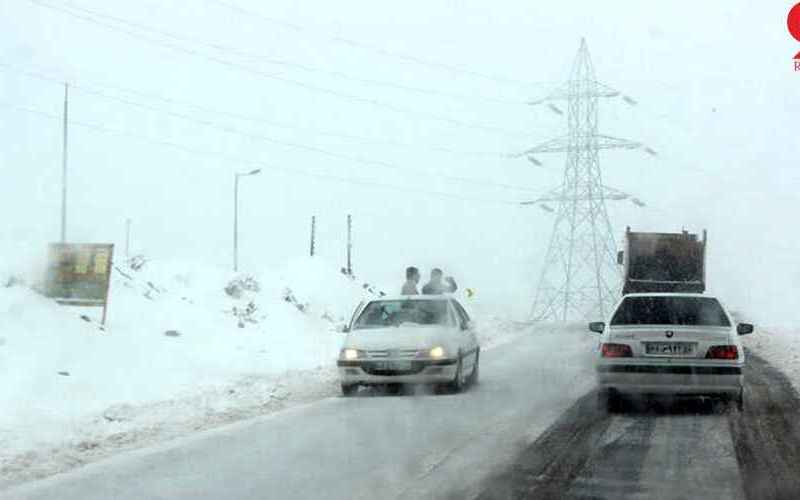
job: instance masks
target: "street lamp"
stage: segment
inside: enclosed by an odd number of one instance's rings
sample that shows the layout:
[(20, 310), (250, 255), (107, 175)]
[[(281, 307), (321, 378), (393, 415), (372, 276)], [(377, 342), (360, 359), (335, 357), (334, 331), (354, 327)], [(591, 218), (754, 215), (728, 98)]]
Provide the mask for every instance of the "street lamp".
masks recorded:
[(243, 173), (235, 173), (234, 192), (234, 213), (233, 236), (234, 269), (234, 273), (238, 271), (238, 193), (239, 179), (240, 177), (256, 175), (260, 173), (261, 169), (256, 169), (249, 172)]

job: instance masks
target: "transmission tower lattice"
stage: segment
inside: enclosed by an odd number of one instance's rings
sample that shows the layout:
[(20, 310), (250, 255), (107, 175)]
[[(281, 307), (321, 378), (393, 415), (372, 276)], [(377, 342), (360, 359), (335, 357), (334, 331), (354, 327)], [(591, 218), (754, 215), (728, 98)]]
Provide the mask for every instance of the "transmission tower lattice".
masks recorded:
[(617, 199), (625, 193), (603, 185), (599, 159), (599, 150), (612, 148), (639, 149), (643, 144), (597, 133), (599, 97), (617, 97), (619, 92), (595, 80), (595, 74), (586, 43), (583, 39), (573, 64), (569, 81), (546, 97), (530, 104), (546, 103), (553, 111), (562, 114), (554, 102), (567, 101), (568, 134), (533, 147), (523, 153), (534, 163), (538, 162), (534, 155), (542, 153), (566, 153), (566, 163), (561, 186), (543, 197), (524, 204), (539, 205), (550, 211), (549, 203), (557, 205), (552, 233), (534, 301), (532, 315), (534, 320), (567, 320), (592, 318), (603, 319), (618, 296), (620, 276), (616, 261), (616, 247), (606, 207), (606, 199)]

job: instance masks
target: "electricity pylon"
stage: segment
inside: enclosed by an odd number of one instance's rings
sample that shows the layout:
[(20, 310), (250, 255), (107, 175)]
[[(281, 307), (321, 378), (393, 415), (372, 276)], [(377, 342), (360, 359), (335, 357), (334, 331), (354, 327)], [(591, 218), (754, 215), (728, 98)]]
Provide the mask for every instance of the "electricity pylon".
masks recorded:
[(620, 199), (629, 195), (603, 185), (599, 159), (599, 150), (613, 148), (636, 149), (643, 147), (641, 143), (598, 134), (598, 100), (602, 97), (616, 97), (621, 93), (596, 81), (586, 42), (582, 39), (581, 44), (573, 64), (569, 81), (546, 97), (530, 104), (546, 103), (554, 111), (563, 114), (554, 102), (567, 101), (568, 134), (533, 147), (524, 152), (532, 162), (537, 163), (535, 155), (543, 153), (567, 153), (562, 185), (541, 198), (525, 203), (538, 205), (551, 212), (550, 204), (557, 204), (553, 229), (534, 301), (532, 315), (534, 320), (604, 319), (619, 294), (620, 275), (616, 262), (616, 247), (606, 207), (606, 199)]

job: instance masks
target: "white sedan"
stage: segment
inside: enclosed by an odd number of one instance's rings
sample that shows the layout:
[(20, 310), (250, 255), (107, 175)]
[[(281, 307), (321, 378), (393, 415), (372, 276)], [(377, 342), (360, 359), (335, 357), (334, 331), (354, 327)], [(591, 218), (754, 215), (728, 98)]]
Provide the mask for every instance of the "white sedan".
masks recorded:
[(387, 297), (362, 303), (356, 310), (350, 324), (345, 329), (347, 335), (337, 363), (343, 392), (346, 396), (354, 393), (360, 385), (395, 384), (448, 384), (455, 392), (478, 380), (480, 348), (471, 320), (459, 302), (448, 296), (420, 296)]
[(649, 294), (631, 294), (624, 296), (611, 315), (608, 324), (598, 322), (589, 324), (590, 330), (601, 334), (596, 361), (597, 380), (605, 403), (612, 409), (616, 406), (620, 393), (636, 393), (688, 395), (717, 395), (735, 399), (740, 410), (744, 407), (743, 371), (746, 357), (739, 337), (753, 332), (753, 325), (745, 323), (735, 324), (730, 315), (715, 297), (698, 294), (653, 293)]

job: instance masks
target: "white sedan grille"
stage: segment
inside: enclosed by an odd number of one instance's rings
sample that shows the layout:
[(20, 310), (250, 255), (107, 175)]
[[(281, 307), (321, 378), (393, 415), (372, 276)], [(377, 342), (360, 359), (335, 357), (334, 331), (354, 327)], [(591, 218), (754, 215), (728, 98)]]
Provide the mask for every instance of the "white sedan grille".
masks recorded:
[(367, 358), (378, 359), (416, 358), (418, 349), (386, 349), (382, 350), (366, 350)]

